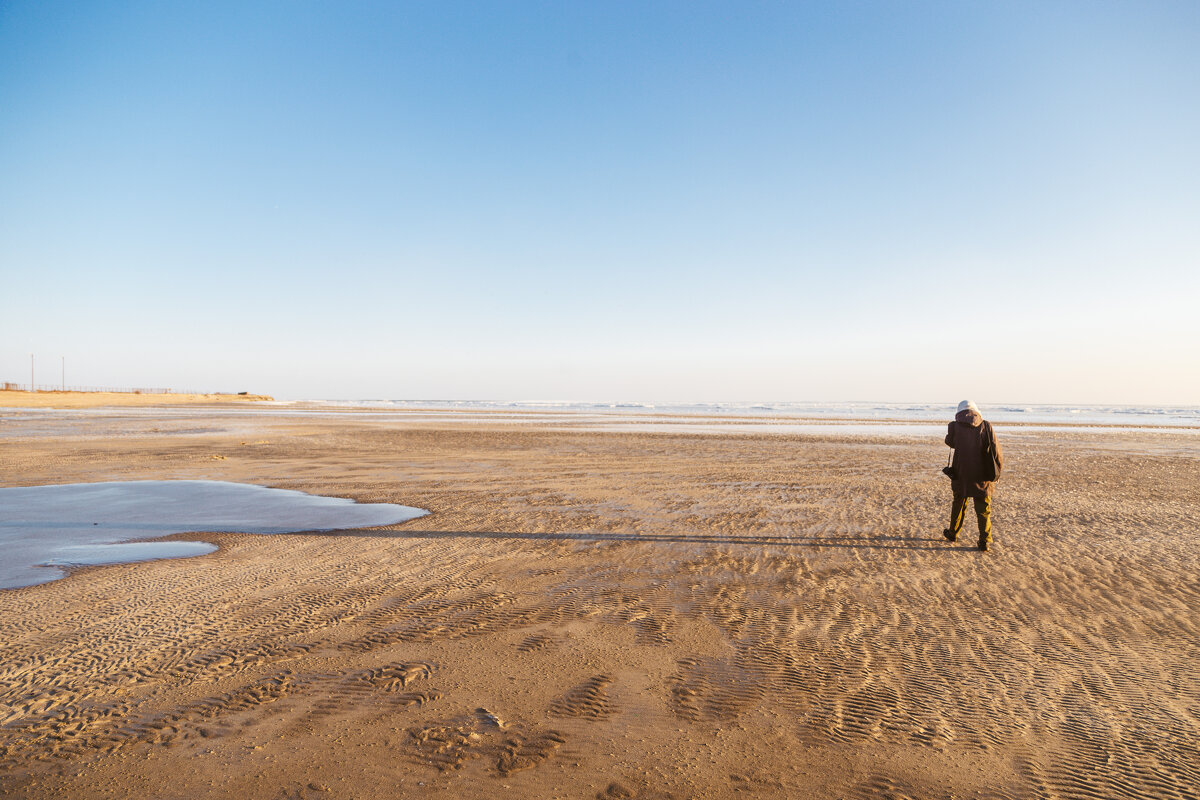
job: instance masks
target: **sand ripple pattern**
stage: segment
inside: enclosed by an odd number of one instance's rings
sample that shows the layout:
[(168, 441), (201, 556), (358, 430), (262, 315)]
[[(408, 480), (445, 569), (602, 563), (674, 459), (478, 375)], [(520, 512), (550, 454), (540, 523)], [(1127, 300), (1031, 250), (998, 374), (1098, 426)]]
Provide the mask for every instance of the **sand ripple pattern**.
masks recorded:
[(613, 683), (613, 677), (606, 675), (598, 675), (571, 689), (563, 696), (551, 704), (550, 713), (562, 716), (577, 717), (592, 719), (602, 719), (612, 715), (615, 710), (607, 692), (606, 688)]
[[(1128, 798), (1196, 799), (1200, 778), (1200, 542), (1200, 472), (1194, 452), (1106, 435), (1031, 434), (1006, 440), (1010, 469), (996, 502), (996, 548), (987, 555), (940, 540), (948, 503), (938, 442), (597, 434), (512, 427), (404, 428), (368, 421), (336, 426), (311, 421), (261, 437), (275, 443), (212, 465), (213, 442), (150, 447), (144, 439), (26, 443), (11, 472), (34, 479), (79, 479), (107, 463), (118, 478), (143, 470), (267, 482), (287, 488), (432, 508), (433, 515), (387, 531), (270, 537), (221, 535), (222, 553), (198, 559), (92, 570), (52, 585), (0, 593), (0, 781), (29, 797), (51, 797), (46, 780), (68, 781), (75, 765), (103, 771), (119, 751), (182, 765), (199, 750), (269, 731), (313, 749), (341, 736), (380, 763), (428, 782), (430, 796), (455, 797), (469, 780), (528, 781), (534, 795), (585, 797), (967, 797), (982, 800)], [(308, 773), (270, 787), (262, 796), (323, 797), (326, 782)]]
[(70, 704), (25, 720), (23, 724), (5, 726), (6, 740), (0, 752), (0, 768), (36, 748), (43, 758), (68, 758), (110, 753), (133, 744), (171, 745), (194, 738), (210, 738), (229, 731), (244, 716), (297, 693), (311, 693), (335, 700), (338, 708), (348, 708), (347, 701), (368, 693), (389, 692), (388, 703), (393, 706), (421, 705), (439, 697), (436, 690), (404, 691), (410, 682), (430, 677), (434, 668), (426, 663), (399, 663), (338, 675), (297, 675), (288, 670), (222, 694), (167, 709), (138, 711), (130, 704), (88, 705)]

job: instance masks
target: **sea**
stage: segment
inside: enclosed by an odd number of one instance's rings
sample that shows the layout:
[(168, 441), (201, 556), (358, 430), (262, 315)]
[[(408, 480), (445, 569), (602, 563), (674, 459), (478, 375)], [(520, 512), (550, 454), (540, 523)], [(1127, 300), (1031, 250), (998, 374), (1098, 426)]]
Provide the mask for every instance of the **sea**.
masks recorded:
[[(599, 415), (661, 416), (798, 418), (814, 420), (842, 420), (890, 422), (943, 422), (953, 418), (957, 404), (866, 402), (597, 402), (522, 400), (507, 401), (331, 399), (315, 401), (292, 401), (288, 404), (317, 404), (328, 407), (390, 410), (465, 410), (498, 413), (554, 412)], [(999, 423), (1150, 427), (1200, 427), (1200, 406), (1109, 405), (1067, 404), (979, 403), (980, 410), (988, 420)]]

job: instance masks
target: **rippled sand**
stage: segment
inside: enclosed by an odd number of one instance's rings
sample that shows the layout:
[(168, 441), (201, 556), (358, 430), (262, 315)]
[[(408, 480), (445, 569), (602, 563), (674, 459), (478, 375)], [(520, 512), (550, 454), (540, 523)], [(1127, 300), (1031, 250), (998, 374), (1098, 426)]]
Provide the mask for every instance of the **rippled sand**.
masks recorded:
[(194, 559), (91, 568), (51, 584), (0, 592), (0, 792), (16, 797), (529, 798), (853, 797), (936, 798), (1195, 798), (1200, 779), (1200, 484), (1194, 433), (1022, 431), (1003, 438), (1009, 465), (996, 504), (996, 546), (987, 555), (940, 539), (949, 500), (941, 441), (901, 436), (660, 434), (437, 418), (282, 417), (267, 411), (227, 423), (205, 416), (73, 418), (68, 428), (13, 422), (0, 446), (0, 475), (5, 485), (172, 478), (229, 480), (431, 509), (432, 515), (385, 529), (338, 534), (210, 535), (221, 551)]

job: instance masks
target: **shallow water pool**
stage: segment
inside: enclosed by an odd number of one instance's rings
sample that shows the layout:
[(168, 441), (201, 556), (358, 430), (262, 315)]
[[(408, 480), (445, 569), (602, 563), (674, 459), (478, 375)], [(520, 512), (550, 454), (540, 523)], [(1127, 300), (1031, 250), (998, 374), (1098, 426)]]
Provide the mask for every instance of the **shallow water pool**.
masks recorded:
[(237, 532), (263, 534), (350, 529), (394, 524), (428, 514), (423, 509), (393, 504), (362, 504), (343, 498), (316, 496), (297, 491), (226, 482), (181, 480), (177, 481), (135, 481), (0, 488), (0, 589), (28, 586), (62, 578), (65, 567), (116, 563), (200, 555), (217, 549), (209, 542), (147, 541), (178, 533), (203, 532)]

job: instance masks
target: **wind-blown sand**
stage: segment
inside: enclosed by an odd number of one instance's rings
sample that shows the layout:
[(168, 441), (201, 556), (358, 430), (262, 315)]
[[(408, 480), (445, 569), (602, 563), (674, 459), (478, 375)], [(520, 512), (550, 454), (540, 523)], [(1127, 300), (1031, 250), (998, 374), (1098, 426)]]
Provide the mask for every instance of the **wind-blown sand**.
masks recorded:
[(1200, 486), (1195, 433), (1004, 431), (1008, 469), (997, 498), (995, 551), (982, 555), (965, 544), (940, 539), (949, 502), (941, 441), (900, 437), (615, 433), (441, 418), (407, 422), (363, 416), (289, 418), (264, 410), (251, 432), (202, 415), (153, 427), (145, 417), (77, 419), (61, 431), (9, 419), (0, 449), (3, 485), (170, 478), (229, 480), (430, 509), (432, 515), (385, 529), (324, 534), (182, 536), (219, 542), (220, 552), (192, 559), (90, 568), (50, 584), (0, 592), (0, 795), (18, 797), (511, 798), (874, 797), (911, 798), (1196, 798), (1200, 784)]
[(210, 393), (206, 394), (182, 393), (89, 392), (65, 391), (40, 391), (36, 392), (5, 390), (0, 390), (0, 408), (91, 408), (107, 406), (123, 406), (190, 405), (239, 403), (271, 401), (272, 397), (266, 395)]

